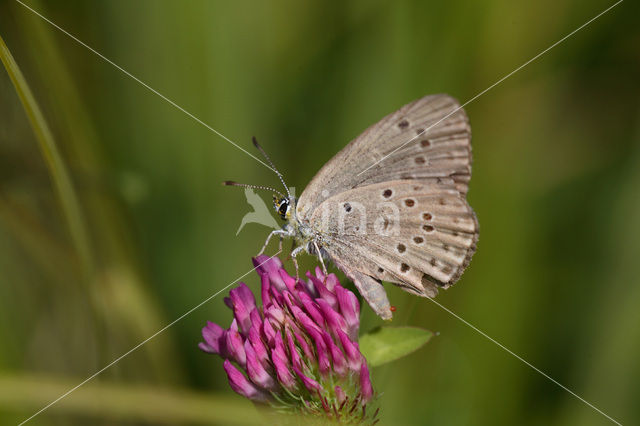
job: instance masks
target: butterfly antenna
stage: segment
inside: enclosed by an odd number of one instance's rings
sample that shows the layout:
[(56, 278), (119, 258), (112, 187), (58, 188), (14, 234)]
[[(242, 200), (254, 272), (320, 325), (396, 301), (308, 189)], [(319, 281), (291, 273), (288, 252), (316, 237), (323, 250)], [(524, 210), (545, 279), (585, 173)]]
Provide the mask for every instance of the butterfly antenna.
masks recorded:
[(268, 162), (270, 165), (273, 171), (276, 173), (284, 187), (286, 191), (288, 196), (291, 197), (291, 195), (289, 191), (289, 189), (284, 180), (283, 177), (274, 164), (263, 148), (261, 147), (254, 136), (252, 139), (254, 146), (258, 149)]
[(233, 181), (225, 181), (224, 180), (223, 185), (228, 186), (232, 186), (249, 188), (256, 189), (267, 190), (275, 193), (279, 195), (283, 198), (286, 198), (284, 194), (277, 190), (273, 188), (265, 186), (257, 185), (244, 184)]

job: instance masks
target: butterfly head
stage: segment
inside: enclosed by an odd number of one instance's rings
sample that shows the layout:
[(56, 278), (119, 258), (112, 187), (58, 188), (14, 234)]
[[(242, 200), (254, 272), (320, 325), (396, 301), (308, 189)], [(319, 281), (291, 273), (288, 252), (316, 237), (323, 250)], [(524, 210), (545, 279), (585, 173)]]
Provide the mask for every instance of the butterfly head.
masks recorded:
[(296, 202), (285, 182), (281, 174), (277, 169), (269, 157), (254, 137), (253, 142), (254, 146), (260, 151), (269, 164), (271, 169), (275, 172), (285, 189), (286, 195), (275, 189), (267, 186), (243, 184), (232, 181), (227, 181), (223, 182), (223, 185), (243, 187), (247, 188), (268, 190), (278, 195), (273, 198), (274, 202), (274, 207), (279, 216), (286, 221), (291, 221), (295, 207)]
[(274, 199), (274, 208), (279, 216), (284, 220), (289, 220), (291, 217), (292, 208), (295, 202), (292, 197), (278, 197), (274, 196), (273, 201)]

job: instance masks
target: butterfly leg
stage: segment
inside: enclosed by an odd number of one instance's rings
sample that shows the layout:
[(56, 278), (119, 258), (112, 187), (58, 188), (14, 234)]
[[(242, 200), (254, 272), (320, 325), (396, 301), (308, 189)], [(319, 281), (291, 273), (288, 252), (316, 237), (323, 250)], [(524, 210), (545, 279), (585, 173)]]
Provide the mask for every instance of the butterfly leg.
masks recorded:
[(296, 243), (293, 239), (289, 253), (286, 259), (287, 260), (293, 259), (292, 258), (292, 253), (296, 247)]
[(297, 247), (291, 251), (291, 254), (290, 254), (296, 270), (296, 282), (298, 281), (299, 277), (299, 268), (297, 260), (297, 255), (304, 250), (304, 246), (299, 246)]
[(283, 229), (279, 229), (271, 232), (268, 236), (262, 248), (258, 254), (258, 255), (262, 255), (271, 239), (274, 235), (279, 235), (280, 237), (280, 249), (282, 249), (282, 240), (284, 236), (289, 236), (290, 234), (289, 232)]
[(324, 262), (318, 245), (316, 241), (314, 239), (313, 243), (318, 257), (322, 266), (325, 277), (325, 281), (328, 274), (328, 272)]

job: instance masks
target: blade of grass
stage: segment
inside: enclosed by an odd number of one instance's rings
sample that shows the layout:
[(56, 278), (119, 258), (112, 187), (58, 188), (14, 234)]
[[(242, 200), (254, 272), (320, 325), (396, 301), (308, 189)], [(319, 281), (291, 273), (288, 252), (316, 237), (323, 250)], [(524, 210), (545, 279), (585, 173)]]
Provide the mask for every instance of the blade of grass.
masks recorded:
[[(57, 240), (46, 226), (30, 210), (15, 203), (9, 198), (0, 193), (0, 223), (4, 225), (4, 229), (16, 239), (35, 262), (48, 276), (61, 282), (63, 280), (68, 280), (73, 276), (77, 276), (80, 272), (78, 262), (71, 248)], [(67, 265), (67, 268), (61, 268), (60, 265)]]
[[(198, 393), (184, 389), (169, 389), (156, 386), (93, 382), (77, 390), (72, 396), (61, 400), (43, 415), (59, 414), (86, 416), (117, 421), (124, 419), (162, 424), (216, 423), (221, 424), (263, 424), (264, 420), (248, 401), (238, 396), (230, 395)], [(28, 416), (34, 410), (66, 391), (74, 383), (66, 379), (31, 375), (4, 374), (0, 376), (0, 406), (11, 411), (26, 411)]]
[(70, 176), (58, 149), (52, 133), (25, 78), (1, 36), (0, 39), (0, 58), (15, 88), (36, 136), (39, 146), (51, 176), (74, 245), (87, 278), (93, 269), (93, 260), (86, 225), (81, 207)]
[[(91, 230), (92, 241), (101, 255), (95, 266), (96, 273), (90, 289), (98, 314), (109, 327), (112, 341), (118, 342), (120, 351), (124, 352), (132, 345), (144, 339), (166, 324), (166, 320), (140, 262), (137, 242), (132, 237), (133, 233), (117, 194), (105, 190), (94, 183), (108, 181), (111, 173), (105, 163), (101, 148), (105, 143), (94, 126), (94, 119), (88, 112), (85, 98), (86, 94), (80, 93), (74, 77), (71, 64), (64, 60), (64, 54), (55, 39), (55, 34), (47, 24), (38, 19), (25, 19), (21, 27), (21, 34), (29, 39), (31, 47), (26, 53), (33, 55), (31, 60), (46, 64), (46, 71), (39, 67), (39, 79), (56, 82), (49, 88), (57, 101), (56, 106), (60, 111), (60, 134), (64, 135), (65, 151), (76, 160), (75, 166), (81, 176), (86, 176), (87, 185), (82, 193), (84, 211)], [(148, 376), (176, 384), (184, 375), (170, 329), (163, 339), (157, 340), (155, 349), (147, 351), (148, 360), (141, 360)], [(32, 6), (37, 7), (37, 2), (31, 2)], [(103, 359), (102, 365), (111, 359)]]

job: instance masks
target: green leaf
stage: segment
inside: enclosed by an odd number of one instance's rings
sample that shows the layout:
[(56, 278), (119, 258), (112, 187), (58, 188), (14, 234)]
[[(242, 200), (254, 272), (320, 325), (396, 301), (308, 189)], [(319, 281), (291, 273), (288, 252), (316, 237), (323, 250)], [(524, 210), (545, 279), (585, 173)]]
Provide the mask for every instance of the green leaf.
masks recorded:
[(368, 333), (360, 337), (359, 343), (361, 352), (365, 357), (369, 366), (376, 367), (403, 357), (415, 351), (428, 342), (433, 335), (432, 331), (416, 327), (377, 327)]

